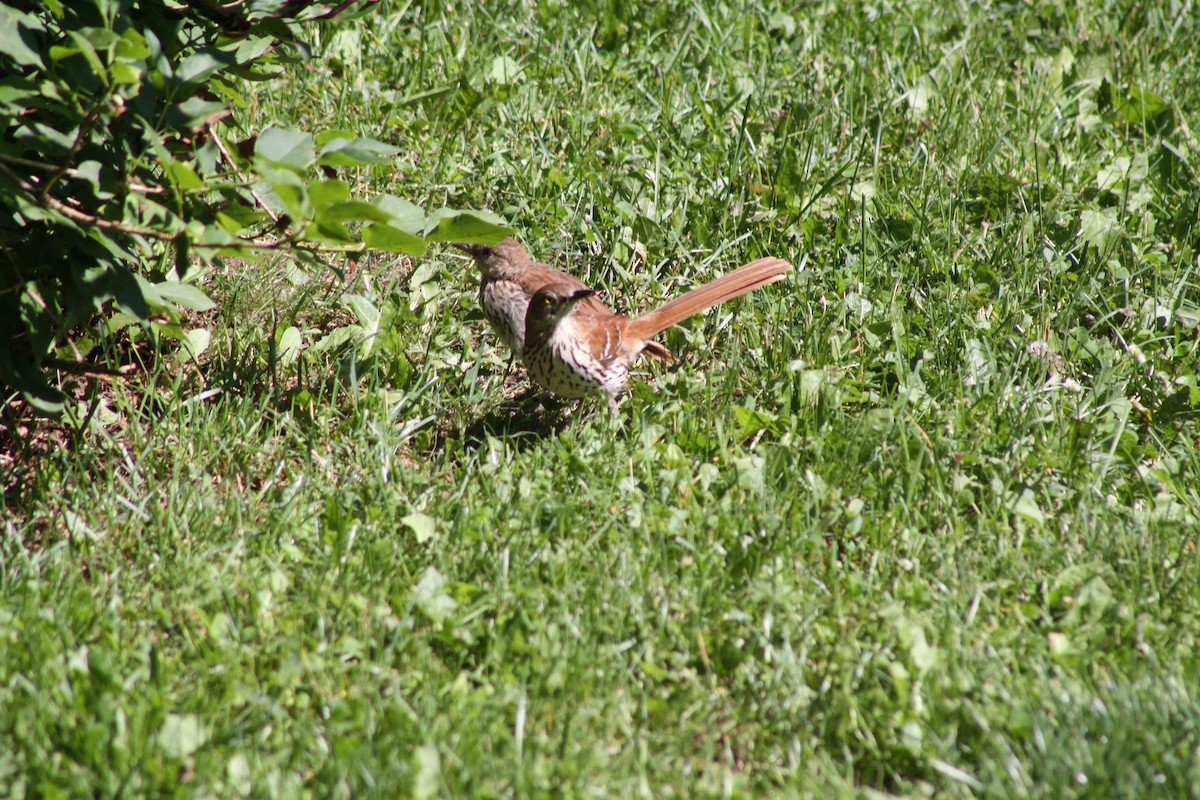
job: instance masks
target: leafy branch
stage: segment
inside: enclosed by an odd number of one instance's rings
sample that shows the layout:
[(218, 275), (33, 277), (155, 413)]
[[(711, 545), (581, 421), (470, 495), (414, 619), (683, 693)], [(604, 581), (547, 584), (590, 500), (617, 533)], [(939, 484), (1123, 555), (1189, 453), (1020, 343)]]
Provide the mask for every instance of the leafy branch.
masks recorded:
[(443, 209), (429, 215), (412, 203), (386, 194), (367, 200), (352, 197), (349, 183), (336, 177), (338, 170), (392, 163), (397, 147), (345, 131), (310, 133), (270, 127), (233, 148), (225, 140), (241, 78), (265, 79), (308, 56), (299, 38), (301, 20), (327, 20), (367, 4), (295, 2), (198, 3), (184, 8), (138, 0), (110, 8), (51, 0), (45, 3), (0, 2), (0, 198), (0, 244), (5, 262), (0, 287), (0, 379), (43, 414), (60, 414), (65, 398), (51, 374), (119, 375), (110, 365), (80, 362), (104, 358), (103, 339), (137, 323), (156, 339), (176, 339), (195, 358), (208, 342), (207, 331), (184, 331), (180, 308), (204, 312), (215, 305), (195, 283), (199, 266), (218, 258), (274, 250), (311, 257), (326, 253), (357, 255), (373, 250), (420, 256), (434, 240), (497, 241), (509, 230), (487, 214)]

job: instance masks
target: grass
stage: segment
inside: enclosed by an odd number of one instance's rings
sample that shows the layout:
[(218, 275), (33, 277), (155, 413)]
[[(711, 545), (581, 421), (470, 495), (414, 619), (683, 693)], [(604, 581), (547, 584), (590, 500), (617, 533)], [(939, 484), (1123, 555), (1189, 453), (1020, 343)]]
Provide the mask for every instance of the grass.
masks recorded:
[[(553, 426), (507, 399), (515, 389), (474, 299), (474, 269), (448, 250), (421, 259), (335, 263), (342, 275), (287, 263), (230, 264), (203, 277), (221, 308), (209, 321), (215, 341), (197, 369), (166, 357), (149, 365), (145, 384), (115, 384), (88, 426), (62, 429), (7, 482), (0, 576), (0, 783), (11, 796), (658, 796), (1200, 797), (1200, 565), (1200, 440), (1197, 116), (1200, 70), (1187, 46), (1200, 32), (1189, 6), (1089, 3), (805, 5), (791, 12), (708, 3), (381, 6), (356, 22), (315, 28), (313, 68), (258, 87), (246, 126), (346, 127), (404, 148), (397, 166), (353, 175), (363, 195), (387, 190), (425, 206), (484, 207), (508, 217), (537, 256), (577, 273), (622, 311), (645, 309), (736, 264), (774, 253), (805, 267), (790, 279), (667, 332), (683, 365), (636, 381), (618, 419), (587, 411)], [(374, 310), (386, 321), (371, 346), (338, 345)], [(294, 324), (303, 350), (282, 352), (277, 334)]]

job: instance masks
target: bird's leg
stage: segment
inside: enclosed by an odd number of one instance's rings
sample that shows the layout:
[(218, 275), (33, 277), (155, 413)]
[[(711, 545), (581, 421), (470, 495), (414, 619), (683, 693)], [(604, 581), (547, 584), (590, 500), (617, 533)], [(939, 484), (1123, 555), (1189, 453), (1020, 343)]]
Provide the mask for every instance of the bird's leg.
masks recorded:
[(619, 416), (620, 395), (616, 392), (612, 392), (607, 394), (607, 404), (609, 411), (613, 416)]

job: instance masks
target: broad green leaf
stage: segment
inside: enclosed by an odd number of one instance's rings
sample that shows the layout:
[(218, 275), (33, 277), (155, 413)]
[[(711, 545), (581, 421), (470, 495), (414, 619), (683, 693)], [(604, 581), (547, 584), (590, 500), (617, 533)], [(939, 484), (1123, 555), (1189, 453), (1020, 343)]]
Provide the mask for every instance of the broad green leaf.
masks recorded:
[(194, 715), (180, 715), (171, 713), (167, 715), (158, 735), (158, 744), (169, 758), (181, 759), (193, 754), (207, 741), (208, 735), (203, 723)]
[(218, 224), (229, 234), (236, 235), (242, 232), (246, 226), (240, 219), (229, 214), (224, 211), (219, 211), (216, 216)]
[(45, 32), (44, 26), (36, 17), (16, 10), (7, 4), (0, 4), (0, 49), (18, 64), (24, 66), (42, 66), (41, 57), (27, 45), (24, 34), (25, 31)]
[(984, 385), (990, 382), (996, 370), (994, 357), (984, 342), (977, 338), (971, 338), (965, 343), (964, 359), (965, 374), (963, 380), (966, 386), (977, 386)]
[(434, 566), (428, 566), (413, 591), (415, 604), (432, 620), (438, 623), (445, 621), (456, 609), (458, 604), (446, 591), (447, 580)]
[(784, 36), (789, 38), (795, 35), (796, 27), (796, 23), (795, 18), (791, 15), (782, 11), (776, 11), (769, 16), (768, 21), (768, 28), (774, 32), (780, 32)]
[(352, 233), (340, 221), (323, 219), (319, 214), (316, 220), (305, 229), (304, 238), (313, 242), (335, 246), (342, 246), (356, 241)]
[(1116, 209), (1110, 208), (1096, 210), (1092, 209), (1085, 209), (1080, 212), (1080, 237), (1086, 242), (1104, 248), (1117, 236), (1122, 232), (1116, 217)]
[(202, 353), (207, 349), (211, 341), (211, 332), (206, 329), (198, 328), (186, 331), (181, 341), (181, 348), (177, 356), (177, 361), (182, 362), (189, 360), (197, 360)]
[(254, 36), (240, 42), (235, 53), (235, 61), (239, 64), (247, 64), (261, 57), (276, 41), (273, 36)]
[(193, 131), (202, 128), (206, 122), (218, 119), (228, 114), (228, 108), (224, 103), (207, 101), (197, 97), (191, 97), (181, 103), (170, 107), (165, 116), (165, 120), (172, 129)]
[(81, 28), (76, 31), (68, 31), (73, 39), (80, 38), (96, 51), (102, 50), (106, 51), (115, 46), (122, 39), (118, 34), (108, 28), (100, 27)]
[(194, 285), (182, 283), (175, 281), (164, 281), (153, 285), (160, 298), (185, 308), (199, 312), (205, 312), (215, 307), (215, 303), (203, 292)]
[(102, 166), (98, 161), (88, 160), (79, 164), (73, 177), (77, 180), (88, 182), (90, 190), (100, 199), (108, 199), (112, 197), (112, 193), (101, 188), (101, 174)]
[(200, 189), (205, 185), (202, 180), (189, 163), (169, 158), (163, 161), (164, 171), (175, 185), (184, 191)]
[(62, 131), (38, 122), (30, 122), (15, 132), (13, 136), (16, 140), (46, 155), (54, 157), (65, 156), (70, 152), (73, 146), (78, 132), (78, 128), (73, 128), (67, 131)]
[(413, 755), (413, 769), (415, 776), (413, 783), (413, 794), (414, 800), (432, 800), (440, 796), (442, 782), (440, 762), (440, 755), (435, 744), (426, 744), (417, 748)]
[(385, 211), (392, 216), (391, 225), (400, 230), (418, 236), (423, 232), (426, 224), (426, 215), (422, 209), (409, 201), (389, 194), (380, 194), (371, 202)]
[(325, 143), (319, 151), (317, 164), (338, 167), (348, 167), (391, 162), (401, 149), (372, 139), (358, 137), (353, 139), (338, 138)]
[(249, 760), (243, 752), (238, 751), (233, 754), (226, 763), (225, 773), (230, 786), (237, 792), (238, 796), (246, 797), (251, 795), (254, 787), (253, 774)]
[(32, 82), (23, 79), (16, 76), (0, 79), (0, 107), (9, 109), (11, 113), (18, 114), (22, 113), (27, 106), (26, 99), (33, 97), (38, 97), (39, 93)]
[(740, 435), (743, 439), (747, 439), (764, 430), (771, 430), (776, 420), (773, 416), (763, 412), (735, 405), (733, 409), (738, 422)]
[(511, 228), (506, 226), (501, 219), (489, 213), (480, 211), (459, 211), (443, 208), (430, 215), (426, 225), (426, 239), (430, 241), (447, 241), (484, 244), (496, 244), (516, 232)]
[(294, 326), (289, 326), (279, 335), (276, 345), (277, 358), (280, 364), (287, 366), (292, 364), (298, 359), (302, 349), (302, 337), (299, 329)]
[[(307, 216), (309, 209), (306, 185), (301, 178), (289, 169), (277, 167), (260, 159), (256, 159), (255, 166), (260, 175), (268, 181), (268, 189), (263, 199), (276, 211), (285, 211), (296, 219), (302, 219)], [(273, 199), (278, 202), (272, 203)]]
[(118, 270), (110, 278), (110, 288), (119, 307), (124, 311), (140, 320), (148, 319), (150, 313), (150, 304), (163, 305), (162, 301), (152, 285), (142, 277), (124, 270)]
[(1012, 510), (1020, 517), (1029, 522), (1039, 525), (1044, 524), (1046, 518), (1044, 513), (1040, 508), (1034, 495), (1033, 491), (1027, 488), (1023, 490), (1012, 506)]
[(261, 133), (255, 144), (255, 153), (272, 161), (304, 168), (311, 166), (315, 159), (312, 136), (306, 133), (278, 128), (271, 128)]
[(107, 71), (93, 45), (81, 31), (67, 31), (68, 37), (75, 43), (77, 51), (82, 54), (95, 75), (102, 80), (105, 78)]
[(311, 350), (318, 353), (329, 351), (336, 351), (350, 343), (356, 342), (364, 332), (359, 325), (348, 325), (334, 329), (328, 334), (315, 342)]
[(520, 66), (512, 57), (505, 55), (501, 55), (494, 58), (487, 73), (488, 82), (499, 85), (509, 85), (517, 83), (522, 71)]
[(136, 28), (131, 26), (123, 32), (115, 47), (114, 54), (116, 58), (130, 61), (139, 62), (149, 58), (151, 54), (144, 37)]
[(405, 231), (400, 230), (387, 224), (378, 223), (365, 226), (362, 231), (362, 239), (365, 245), (370, 249), (403, 254), (418, 257), (424, 255), (428, 247), (424, 240)]
[[(114, 61), (109, 68), (113, 84), (120, 86), (138, 86), (141, 82), (143, 71), (139, 66), (121, 61)], [(136, 90), (132, 91), (126, 89), (121, 93), (125, 96), (136, 94)]]
[(751, 491), (759, 492), (763, 491), (765, 485), (764, 468), (765, 459), (758, 455), (746, 455), (733, 459), (733, 463), (736, 470), (738, 486)]
[(374, 332), (379, 320), (380, 312), (370, 300), (363, 296), (347, 294), (343, 295), (341, 299), (344, 305), (352, 311), (358, 321), (369, 334)]
[(1110, 84), (1110, 96), (1113, 107), (1125, 122), (1132, 124), (1140, 124), (1152, 121), (1170, 111), (1170, 105), (1155, 93), (1132, 84), (1123, 92), (1114, 85)]
[(400, 519), (401, 523), (413, 531), (415, 537), (418, 543), (423, 544), (433, 538), (436, 530), (435, 525), (435, 520), (427, 514), (421, 513), (414, 513), (405, 516)]
[(391, 220), (391, 215), (371, 204), (359, 201), (350, 201), (336, 203), (318, 212), (317, 220), (343, 221), (354, 220), (380, 222), (387, 222)]
[(308, 192), (314, 209), (319, 211), (335, 204), (350, 200), (350, 187), (347, 182), (340, 180), (325, 180), (309, 183)]
[(228, 55), (208, 50), (194, 53), (186, 58), (176, 69), (175, 77), (182, 83), (201, 83), (213, 74), (227, 66), (231, 59)]

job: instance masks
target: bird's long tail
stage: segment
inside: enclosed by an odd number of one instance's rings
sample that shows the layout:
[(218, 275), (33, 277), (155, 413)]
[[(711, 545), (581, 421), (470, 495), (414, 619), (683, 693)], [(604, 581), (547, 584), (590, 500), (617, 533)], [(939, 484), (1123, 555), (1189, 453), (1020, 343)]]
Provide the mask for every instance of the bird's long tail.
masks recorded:
[(786, 273), (792, 270), (792, 265), (778, 258), (766, 257), (749, 263), (731, 271), (708, 283), (691, 290), (659, 307), (630, 321), (627, 331), (637, 338), (647, 340), (673, 325), (721, 303), (783, 279)]

